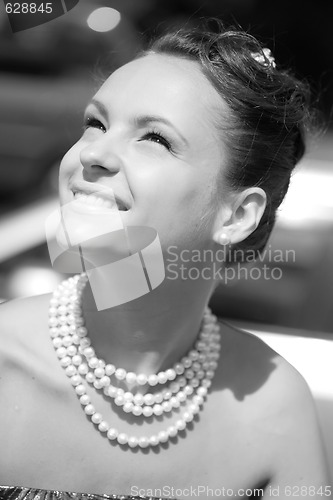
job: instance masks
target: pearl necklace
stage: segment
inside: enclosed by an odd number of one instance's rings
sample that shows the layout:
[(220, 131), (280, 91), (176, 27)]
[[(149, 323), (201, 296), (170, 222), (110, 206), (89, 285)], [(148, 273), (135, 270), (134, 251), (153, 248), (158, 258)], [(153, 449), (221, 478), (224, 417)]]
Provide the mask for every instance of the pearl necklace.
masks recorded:
[[(167, 442), (170, 438), (174, 437), (188, 425), (202, 408), (218, 363), (220, 346), (220, 336), (216, 318), (207, 307), (205, 311), (201, 330), (193, 348), (173, 367), (155, 374), (136, 374), (114, 366), (97, 357), (89, 339), (82, 312), (81, 297), (88, 278), (85, 273), (63, 281), (56, 289), (50, 302), (49, 315), (49, 323), (50, 333), (57, 356), (77, 395), (84, 411), (102, 434), (106, 434), (108, 439), (133, 448), (137, 447), (145, 448)], [(84, 381), (101, 391), (126, 413), (131, 413), (135, 416), (153, 417), (186, 407), (174, 424), (152, 436), (130, 436), (110, 426), (92, 404)], [(153, 393), (148, 392), (144, 395), (139, 392), (135, 394), (113, 384), (111, 376), (119, 383), (123, 381), (138, 386), (153, 386), (169, 384), (160, 391)]]

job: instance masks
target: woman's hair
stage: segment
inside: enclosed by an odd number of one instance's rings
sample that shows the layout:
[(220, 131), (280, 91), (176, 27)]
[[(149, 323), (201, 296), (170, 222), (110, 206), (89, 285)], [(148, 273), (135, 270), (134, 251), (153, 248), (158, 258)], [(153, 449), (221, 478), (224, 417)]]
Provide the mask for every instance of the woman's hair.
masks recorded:
[(243, 188), (255, 186), (261, 187), (267, 194), (267, 205), (262, 218), (256, 230), (242, 242), (233, 246), (233, 255), (244, 260), (251, 250), (251, 255), (258, 255), (264, 249), (274, 224), (277, 210), (287, 191), (293, 168), (303, 155), (305, 150), (305, 134), (308, 122), (310, 94), (308, 85), (298, 80), (288, 71), (277, 68), (269, 50), (265, 48), (251, 35), (234, 28), (225, 28), (220, 21), (214, 20), (218, 28), (217, 32), (206, 28), (180, 29), (163, 35), (152, 41), (148, 47), (140, 56), (152, 53), (171, 55), (197, 61), (201, 66), (203, 73), (228, 105), (230, 113), (226, 120), (222, 116), (220, 125), (229, 153), (229, 166), (223, 177), (223, 182), (232, 189), (239, 190)]

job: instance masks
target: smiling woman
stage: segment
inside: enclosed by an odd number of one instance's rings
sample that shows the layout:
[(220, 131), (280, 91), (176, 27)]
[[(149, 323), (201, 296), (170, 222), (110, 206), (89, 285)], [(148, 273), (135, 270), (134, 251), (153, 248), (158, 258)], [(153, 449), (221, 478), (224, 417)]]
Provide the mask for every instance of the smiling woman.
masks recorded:
[[(57, 237), (59, 245), (68, 245), (86, 272), (64, 281), (52, 295), (14, 301), (1, 306), (1, 400), (7, 403), (1, 414), (0, 443), (9, 452), (0, 456), (0, 481), (2, 498), (134, 498), (140, 492), (165, 492), (182, 500), (198, 490), (202, 499), (222, 490), (237, 498), (279, 496), (284, 499), (297, 490), (317, 499), (331, 495), (313, 402), (304, 380), (284, 359), (257, 338), (217, 320), (206, 306), (217, 282), (213, 276), (207, 279), (199, 272), (196, 280), (166, 275), (157, 286), (153, 271), (160, 256), (172, 252), (180, 266), (207, 266), (190, 255), (213, 255), (208, 266), (225, 267), (234, 258), (219, 259), (222, 247), (230, 257), (237, 248), (237, 258), (261, 253), (274, 223), (275, 212), (286, 191), (292, 169), (303, 154), (305, 121), (307, 116), (307, 88), (285, 71), (280, 71), (269, 51), (248, 34), (218, 26), (218, 31), (182, 30), (163, 36), (131, 62), (114, 72), (103, 84), (86, 109), (83, 135), (64, 157), (60, 169), (61, 223)], [(148, 252), (143, 235), (148, 228), (156, 237)], [(125, 299), (139, 281), (145, 285), (133, 300)], [(110, 280), (109, 263), (120, 265)], [(96, 293), (104, 299), (100, 308)], [(115, 296), (118, 305), (110, 306)]]

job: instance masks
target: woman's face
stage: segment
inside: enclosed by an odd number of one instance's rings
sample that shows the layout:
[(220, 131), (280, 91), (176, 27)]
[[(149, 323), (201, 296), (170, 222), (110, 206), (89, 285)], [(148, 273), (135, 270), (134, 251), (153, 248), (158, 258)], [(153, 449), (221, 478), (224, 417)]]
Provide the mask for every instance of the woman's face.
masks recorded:
[[(113, 192), (118, 204), (119, 213), (125, 226), (149, 226), (157, 230), (163, 247), (174, 245), (184, 248), (200, 248), (212, 245), (213, 226), (218, 206), (217, 179), (226, 165), (226, 154), (223, 142), (215, 124), (221, 114), (227, 115), (226, 105), (206, 78), (196, 63), (188, 60), (165, 55), (149, 54), (120, 68), (107, 79), (86, 109), (85, 130), (81, 138), (68, 152), (62, 160), (60, 171), (60, 197), (62, 205), (73, 201), (76, 192), (90, 193), (94, 190), (105, 189), (104, 198), (108, 191)], [(90, 209), (88, 205), (82, 213), (82, 225), (86, 219), (86, 214)]]

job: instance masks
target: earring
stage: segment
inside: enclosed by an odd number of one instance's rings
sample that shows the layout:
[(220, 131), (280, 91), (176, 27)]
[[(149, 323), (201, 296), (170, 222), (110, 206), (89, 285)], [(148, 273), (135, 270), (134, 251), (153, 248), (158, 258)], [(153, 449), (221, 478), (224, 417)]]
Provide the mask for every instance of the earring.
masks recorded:
[(213, 238), (215, 242), (223, 246), (229, 245), (231, 241), (230, 240), (229, 236), (224, 232), (216, 232)]

